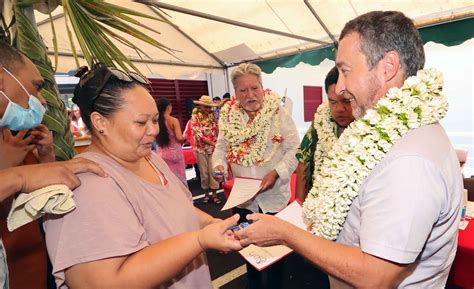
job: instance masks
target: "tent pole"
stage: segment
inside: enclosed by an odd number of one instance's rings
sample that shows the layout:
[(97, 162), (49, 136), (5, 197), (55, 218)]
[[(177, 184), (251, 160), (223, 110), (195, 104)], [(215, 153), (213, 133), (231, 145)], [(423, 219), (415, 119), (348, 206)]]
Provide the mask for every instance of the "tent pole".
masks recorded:
[[(38, 27), (44, 24), (50, 23), (52, 21), (48, 18), (46, 19), (45, 19), (36, 23), (37, 27)], [(64, 17), (64, 13), (60, 13), (56, 15), (52, 15), (52, 17), (51, 17), (53, 21), (58, 19)]]
[(322, 20), (311, 5), (308, 0), (304, 0), (304, 2), (309, 9), (313, 15), (317, 20), (322, 27), (326, 32), (330, 38), (333, 42), (333, 43), (335, 47), (339, 46), (336, 44), (338, 43), (334, 36), (329, 30)]
[(225, 66), (224, 74), (225, 78), (225, 84), (226, 92), (229, 92), (230, 94), (229, 83), (229, 79), (228, 66)]
[(312, 38), (307, 37), (284, 32), (263, 27), (254, 25), (225, 18), (189, 9), (161, 2), (150, 0), (137, 0), (137, 2), (165, 9), (171, 10), (177, 12), (211, 20), (228, 24), (258, 31), (279, 35), (287, 37), (325, 45), (330, 44), (326, 42)]
[[(223, 68), (224, 67), (218, 66), (209, 65), (201, 64), (197, 64), (180, 62), (168, 61), (149, 60), (133, 57), (128, 56), (127, 58), (134, 62), (140, 63), (151, 64), (165, 65), (176, 66), (193, 67), (200, 68), (215, 69), (222, 70)], [(69, 57), (73, 57), (75, 56), (71, 53), (67, 52), (58, 52), (58, 55), (61, 56)], [(47, 54), (50, 55), (54, 55), (54, 51), (48, 51)], [(84, 56), (81, 52), (76, 55), (83, 58)]]
[(185, 37), (189, 40), (195, 45), (212, 58), (222, 66), (223, 70), (225, 65), (224, 62), (212, 53), (207, 50), (201, 45), (187, 34), (183, 31), (176, 25), (172, 22), (164, 17), (159, 11), (157, 11), (155, 7), (147, 5), (149, 9), (153, 11), (153, 12), (164, 20), (170, 25), (174, 28)]

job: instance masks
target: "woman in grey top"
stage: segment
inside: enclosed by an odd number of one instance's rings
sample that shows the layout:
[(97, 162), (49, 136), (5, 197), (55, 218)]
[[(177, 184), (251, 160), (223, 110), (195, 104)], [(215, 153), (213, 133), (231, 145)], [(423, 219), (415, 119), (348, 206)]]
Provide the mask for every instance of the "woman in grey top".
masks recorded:
[(97, 64), (91, 71), (84, 75), (76, 88), (73, 101), (79, 105), (83, 120), (92, 133), (92, 144), (81, 157), (98, 162), (108, 175), (105, 179), (88, 172), (79, 176), (82, 185), (74, 191), (77, 209), (62, 217), (52, 217), (45, 222), (47, 246), (58, 288), (212, 288), (207, 262), (203, 252), (210, 248), (225, 251), (240, 249), (240, 244), (226, 228), (236, 223), (234, 217), (224, 221), (213, 218), (193, 206), (190, 193), (169, 169), (164, 161), (151, 151), (151, 145), (159, 130), (157, 123), (158, 114), (154, 100), (143, 85), (147, 83), (146, 79)]

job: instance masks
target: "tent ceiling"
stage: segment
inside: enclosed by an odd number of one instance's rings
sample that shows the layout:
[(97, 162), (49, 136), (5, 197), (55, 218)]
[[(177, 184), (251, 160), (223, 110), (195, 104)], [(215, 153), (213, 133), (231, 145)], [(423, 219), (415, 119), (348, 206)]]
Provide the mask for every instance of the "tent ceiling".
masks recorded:
[[(318, 47), (330, 45), (334, 42), (312, 13), (305, 1), (287, 0), (243, 0), (231, 1), (209, 0), (188, 1), (180, 0), (161, 0), (156, 5), (170, 5), (225, 18), (238, 22), (308, 38), (308, 41), (255, 30), (194, 16), (165, 8), (158, 9), (129, 1), (111, 1), (114, 3), (152, 15), (162, 14), (175, 25), (140, 18), (140, 21), (158, 30), (161, 34), (149, 33), (165, 45), (178, 51), (174, 57), (146, 44), (139, 46), (152, 58), (140, 60), (138, 65), (146, 73), (154, 73), (169, 78), (200, 73), (243, 61), (269, 59)], [(401, 1), (335, 0), (312, 0), (307, 2), (313, 8), (331, 35), (337, 37), (345, 23), (358, 15), (375, 10), (399, 10), (414, 20), (417, 25), (434, 24), (451, 20), (460, 17), (474, 17), (474, 7), (471, 0), (405, 0)], [(71, 52), (62, 15), (62, 8), (58, 7), (52, 14), (57, 16), (55, 20), (59, 46), (59, 50), (62, 54), (57, 71), (67, 71), (76, 67), (70, 56)], [(51, 28), (46, 15), (36, 12), (36, 18), (40, 32), (51, 51), (53, 50)], [(140, 59), (135, 51), (119, 43), (118, 46), (133, 59)]]

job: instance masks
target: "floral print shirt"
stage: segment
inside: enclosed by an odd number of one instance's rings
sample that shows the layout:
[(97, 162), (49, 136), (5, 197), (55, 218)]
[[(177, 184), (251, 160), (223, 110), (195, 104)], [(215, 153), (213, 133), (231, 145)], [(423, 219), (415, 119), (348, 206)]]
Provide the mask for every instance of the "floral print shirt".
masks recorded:
[[(313, 185), (314, 163), (314, 156), (316, 149), (318, 141), (318, 136), (317, 131), (314, 126), (314, 119), (302, 140), (298, 149), (296, 155), (297, 160), (304, 165), (304, 172), (306, 184), (306, 188), (310, 189)], [(337, 124), (334, 132), (337, 137), (340, 135), (340, 128)]]
[[(191, 123), (191, 128), (194, 141), (193, 149), (199, 153), (203, 154), (212, 155), (217, 139), (218, 134), (218, 130), (217, 121), (214, 112), (211, 110), (208, 112), (196, 108), (192, 110)], [(204, 141), (208, 141), (214, 143), (214, 145), (210, 145)]]

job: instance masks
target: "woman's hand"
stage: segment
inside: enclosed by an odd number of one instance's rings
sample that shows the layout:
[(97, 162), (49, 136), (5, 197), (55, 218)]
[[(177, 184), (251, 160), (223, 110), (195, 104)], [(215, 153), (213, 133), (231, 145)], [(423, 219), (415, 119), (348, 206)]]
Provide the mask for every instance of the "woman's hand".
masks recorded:
[(236, 251), (242, 249), (239, 240), (236, 239), (234, 233), (227, 228), (237, 224), (239, 217), (237, 214), (227, 219), (219, 222), (214, 222), (199, 231), (198, 236), (198, 240), (200, 245), (203, 250), (212, 249), (223, 252)]

